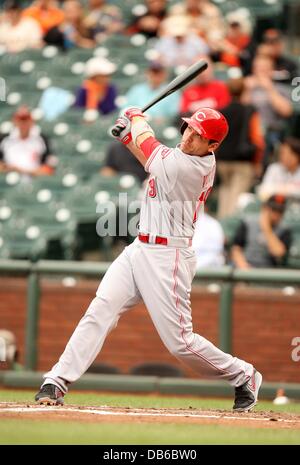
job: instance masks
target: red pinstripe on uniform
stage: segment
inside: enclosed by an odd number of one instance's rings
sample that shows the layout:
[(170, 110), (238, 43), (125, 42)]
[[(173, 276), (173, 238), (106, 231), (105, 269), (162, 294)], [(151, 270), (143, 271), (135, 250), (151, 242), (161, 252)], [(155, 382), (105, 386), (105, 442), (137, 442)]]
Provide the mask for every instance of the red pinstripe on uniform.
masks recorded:
[(179, 312), (180, 320), (180, 326), (182, 330), (181, 332), (181, 336), (187, 350), (197, 356), (204, 360), (208, 364), (217, 370), (221, 372), (226, 374), (230, 374), (228, 371), (222, 368), (216, 366), (200, 353), (192, 349), (188, 344), (184, 336), (185, 329), (184, 326), (184, 320), (183, 313), (180, 312), (179, 308), (179, 296), (176, 291), (177, 291), (177, 284), (178, 286), (177, 277), (180, 250), (176, 248), (175, 267), (174, 265), (173, 277), (174, 281), (173, 292), (175, 300), (175, 304), (176, 310), (178, 310)]

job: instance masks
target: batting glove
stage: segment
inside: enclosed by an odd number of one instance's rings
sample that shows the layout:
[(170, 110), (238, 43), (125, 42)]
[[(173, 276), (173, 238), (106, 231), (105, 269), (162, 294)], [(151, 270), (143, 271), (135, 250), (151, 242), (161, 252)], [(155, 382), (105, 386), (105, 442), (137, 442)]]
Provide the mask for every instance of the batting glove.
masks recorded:
[(126, 117), (131, 121), (133, 117), (139, 116), (140, 117), (145, 117), (145, 116), (142, 111), (138, 108), (134, 107), (129, 107), (127, 108), (126, 108), (122, 111), (121, 116), (125, 116)]
[(117, 128), (121, 131), (119, 135), (117, 137), (113, 135), (113, 134), (110, 129), (110, 133), (113, 137), (114, 137), (121, 142), (126, 145), (130, 142), (132, 141), (131, 128), (131, 122), (128, 118), (124, 116), (120, 116), (115, 122), (113, 127), (111, 129), (113, 128)]

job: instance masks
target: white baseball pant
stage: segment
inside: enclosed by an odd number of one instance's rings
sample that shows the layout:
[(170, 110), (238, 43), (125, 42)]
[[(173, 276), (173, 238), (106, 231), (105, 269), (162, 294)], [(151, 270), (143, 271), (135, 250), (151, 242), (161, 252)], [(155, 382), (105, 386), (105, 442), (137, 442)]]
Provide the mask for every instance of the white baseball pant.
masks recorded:
[(191, 283), (195, 273), (196, 261), (194, 252), (190, 247), (179, 248), (141, 243), (137, 238), (133, 243), (126, 248), (107, 270), (87, 311), (78, 324), (57, 364), (44, 377), (44, 384), (54, 383), (66, 393), (68, 384), (74, 382), (84, 374), (99, 353), (108, 334), (116, 326), (121, 315), (142, 299), (148, 310), (156, 330), (167, 349), (178, 359), (203, 376), (203, 374), (226, 380), (235, 387), (240, 386), (248, 380), (253, 371), (253, 365), (223, 352), (203, 337), (193, 332), (190, 302)]

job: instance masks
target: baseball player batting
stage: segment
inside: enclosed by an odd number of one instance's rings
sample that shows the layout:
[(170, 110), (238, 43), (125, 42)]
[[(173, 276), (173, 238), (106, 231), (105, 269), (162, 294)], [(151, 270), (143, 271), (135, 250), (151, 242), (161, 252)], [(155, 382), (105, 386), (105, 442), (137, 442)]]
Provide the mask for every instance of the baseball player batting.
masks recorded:
[(223, 352), (203, 337), (193, 332), (190, 298), (191, 286), (196, 267), (196, 257), (191, 245), (197, 214), (212, 189), (216, 166), (215, 151), (227, 135), (228, 127), (226, 119), (220, 112), (207, 108), (201, 108), (189, 118), (183, 118), (181, 143), (175, 148), (168, 148), (157, 140), (142, 111), (137, 108), (129, 108), (123, 112), (116, 122), (118, 139), (125, 144), (150, 175), (142, 203), (138, 237), (119, 256), (110, 266), (100, 284), (95, 297), (74, 332), (58, 362), (44, 377), (44, 383), (34, 399), (39, 403), (54, 405), (63, 404), (63, 397), (67, 393), (69, 384), (77, 380), (90, 366), (100, 351), (108, 334), (116, 325), (121, 315), (142, 299), (148, 310), (154, 325), (165, 346), (175, 357), (200, 374), (204, 372), (217, 379), (227, 380), (235, 389), (234, 410), (240, 412), (250, 411), (257, 402), (262, 376), (251, 364)]

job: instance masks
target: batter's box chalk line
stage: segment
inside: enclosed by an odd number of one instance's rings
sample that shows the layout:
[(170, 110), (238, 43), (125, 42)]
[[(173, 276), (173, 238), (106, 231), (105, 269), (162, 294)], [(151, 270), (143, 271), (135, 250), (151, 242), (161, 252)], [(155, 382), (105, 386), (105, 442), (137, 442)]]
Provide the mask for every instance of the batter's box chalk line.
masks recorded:
[(239, 416), (219, 414), (195, 413), (190, 413), (186, 412), (182, 413), (178, 412), (174, 413), (169, 413), (162, 411), (148, 409), (147, 411), (140, 409), (116, 410), (100, 408), (99, 409), (87, 408), (70, 408), (59, 406), (49, 406), (40, 407), (32, 405), (28, 405), (28, 407), (17, 407), (9, 406), (3, 402), (0, 402), (0, 413), (19, 413), (50, 412), (54, 413), (58, 412), (100, 415), (104, 416), (147, 417), (161, 417), (184, 418), (214, 419), (231, 420), (248, 420), (260, 422), (268, 422), (274, 420), (283, 423), (300, 423), (300, 419), (288, 419), (269, 417), (262, 418), (250, 416), (243, 414)]

